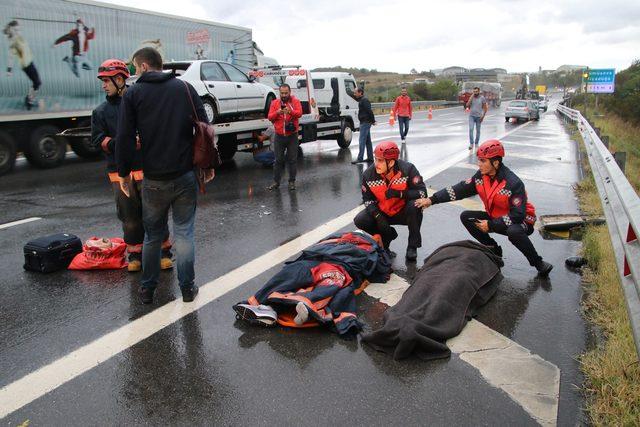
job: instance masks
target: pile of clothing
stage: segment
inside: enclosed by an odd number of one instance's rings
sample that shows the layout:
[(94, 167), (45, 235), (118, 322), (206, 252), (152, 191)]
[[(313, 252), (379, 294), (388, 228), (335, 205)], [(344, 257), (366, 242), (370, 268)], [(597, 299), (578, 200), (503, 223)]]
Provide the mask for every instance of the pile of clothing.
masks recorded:
[(369, 282), (387, 282), (392, 271), (390, 257), (373, 237), (361, 232), (350, 232), (333, 234), (305, 250), (296, 260), (286, 263), (282, 270), (267, 282), (261, 290), (247, 300), (233, 306), (238, 319), (260, 326), (274, 326), (278, 324), (283, 326), (304, 328), (309, 327), (325, 326), (342, 336), (353, 336), (363, 329), (356, 316), (356, 296), (360, 294)]

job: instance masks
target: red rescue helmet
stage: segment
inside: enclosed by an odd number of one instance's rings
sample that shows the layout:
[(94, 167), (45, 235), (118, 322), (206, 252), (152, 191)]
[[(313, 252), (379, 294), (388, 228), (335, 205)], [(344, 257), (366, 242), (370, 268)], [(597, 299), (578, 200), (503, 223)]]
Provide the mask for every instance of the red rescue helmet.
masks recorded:
[(490, 159), (497, 157), (503, 158), (505, 156), (505, 152), (504, 148), (502, 144), (499, 140), (495, 139), (491, 139), (486, 141), (481, 144), (477, 150), (477, 158)]
[(378, 158), (382, 158), (386, 160), (398, 160), (400, 152), (398, 147), (396, 143), (392, 141), (385, 141), (378, 144), (375, 148), (374, 152), (374, 156)]
[(125, 79), (130, 77), (130, 73), (128, 68), (126, 64), (122, 61), (117, 59), (108, 59), (101, 64), (99, 68), (97, 78), (101, 79), (105, 77), (114, 77), (118, 75), (122, 75)]

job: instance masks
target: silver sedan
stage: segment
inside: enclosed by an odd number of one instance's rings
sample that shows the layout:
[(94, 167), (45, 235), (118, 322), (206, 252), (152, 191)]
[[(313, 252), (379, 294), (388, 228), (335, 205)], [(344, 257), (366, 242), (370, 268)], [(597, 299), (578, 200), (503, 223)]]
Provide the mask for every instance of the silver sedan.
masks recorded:
[(507, 106), (505, 110), (505, 121), (509, 122), (508, 121), (512, 118), (520, 119), (529, 121), (530, 120), (539, 120), (540, 117), (537, 102), (530, 100), (515, 100), (510, 102)]

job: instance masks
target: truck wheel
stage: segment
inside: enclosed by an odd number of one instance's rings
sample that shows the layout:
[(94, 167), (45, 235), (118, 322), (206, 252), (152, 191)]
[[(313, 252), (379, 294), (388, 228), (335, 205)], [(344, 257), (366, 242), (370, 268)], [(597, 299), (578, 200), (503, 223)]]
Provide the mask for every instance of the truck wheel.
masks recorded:
[(90, 138), (70, 138), (69, 143), (71, 147), (75, 154), (84, 159), (89, 160), (97, 160), (102, 158), (102, 150), (98, 147), (92, 146)]
[(35, 129), (31, 134), (28, 146), (25, 152), (25, 156), (31, 165), (41, 168), (53, 168), (59, 166), (64, 160), (66, 152), (66, 147), (67, 143), (66, 138), (54, 136), (60, 131), (55, 126), (45, 125)]
[(215, 123), (218, 114), (217, 113), (217, 109), (215, 103), (212, 99), (208, 98), (202, 98), (203, 105), (206, 113), (208, 122), (211, 124)]
[(0, 175), (4, 175), (12, 170), (15, 164), (16, 156), (16, 144), (11, 135), (3, 131), (0, 131)]
[(227, 135), (223, 135), (219, 137), (217, 145), (218, 150), (221, 160), (226, 162), (232, 160), (234, 156), (237, 151), (237, 143), (235, 139)]
[(351, 144), (353, 137), (353, 125), (348, 121), (342, 119), (341, 127), (341, 131), (338, 136), (337, 141), (338, 145), (342, 148), (347, 148)]
[(268, 117), (270, 106), (273, 100), (275, 100), (275, 96), (273, 94), (269, 94), (267, 97), (264, 110), (264, 114), (265, 118)]

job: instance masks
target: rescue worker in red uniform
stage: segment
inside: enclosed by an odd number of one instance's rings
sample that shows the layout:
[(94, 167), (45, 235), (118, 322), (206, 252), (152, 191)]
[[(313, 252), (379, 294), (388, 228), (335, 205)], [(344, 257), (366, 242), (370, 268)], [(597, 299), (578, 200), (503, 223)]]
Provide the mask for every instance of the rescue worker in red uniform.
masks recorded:
[(504, 147), (499, 140), (492, 139), (481, 144), (477, 151), (478, 165), (479, 169), (474, 176), (453, 186), (447, 187), (437, 192), (430, 197), (421, 199), (415, 202), (417, 207), (426, 208), (434, 204), (459, 200), (478, 194), (485, 207), (485, 211), (465, 211), (461, 213), (460, 218), (464, 226), (474, 238), (491, 249), (497, 256), (502, 256), (502, 249), (493, 238), (488, 235), (492, 232), (507, 235), (510, 242), (526, 257), (530, 264), (536, 268), (541, 276), (547, 276), (553, 267), (550, 263), (545, 262), (537, 252), (528, 236), (533, 233), (536, 220), (535, 208), (528, 200), (523, 182), (509, 169), (502, 163), (505, 153)]
[(381, 235), (384, 247), (391, 256), (395, 255), (389, 249), (389, 245), (398, 235), (395, 229), (390, 225), (407, 225), (409, 230), (408, 244), (405, 257), (409, 261), (415, 261), (417, 257), (417, 248), (421, 247), (421, 235), (422, 211), (416, 204), (416, 200), (426, 198), (426, 188), (422, 178), (416, 167), (410, 163), (399, 159), (400, 150), (394, 142), (388, 141), (377, 145), (374, 150), (374, 164), (364, 171), (361, 187), (365, 209), (358, 214), (354, 220), (356, 227), (372, 235), (377, 234)]
[[(143, 178), (141, 152), (137, 152), (133, 163), (131, 197), (127, 197), (120, 189), (115, 156), (115, 151), (118, 117), (121, 99), (126, 90), (126, 79), (131, 75), (125, 63), (117, 59), (110, 59), (103, 62), (99, 68), (97, 77), (102, 81), (102, 87), (106, 95), (106, 100), (93, 111), (91, 122), (92, 143), (104, 151), (107, 162), (107, 171), (115, 197), (118, 217), (121, 222), (129, 259), (128, 270), (134, 272), (141, 270), (142, 245), (144, 238), (144, 230), (142, 222), (142, 208), (140, 194), (141, 182)], [(165, 234), (161, 266), (164, 270), (173, 267), (168, 227)]]

